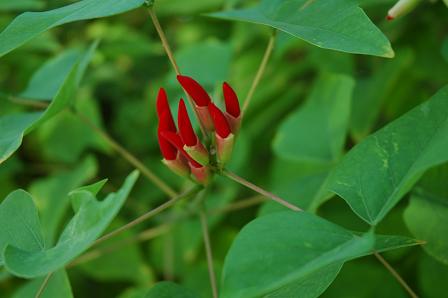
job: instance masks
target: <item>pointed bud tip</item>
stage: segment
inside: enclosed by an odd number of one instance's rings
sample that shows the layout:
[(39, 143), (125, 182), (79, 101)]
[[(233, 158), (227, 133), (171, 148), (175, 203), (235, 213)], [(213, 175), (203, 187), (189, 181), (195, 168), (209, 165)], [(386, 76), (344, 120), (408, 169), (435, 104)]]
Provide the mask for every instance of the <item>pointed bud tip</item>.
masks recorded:
[(386, 17), (387, 22), (388, 21), (390, 21), (394, 20), (394, 17), (388, 14)]
[(178, 81), (184, 89), (191, 97), (198, 106), (207, 106), (211, 99), (208, 94), (205, 90), (197, 81), (190, 77), (181, 75), (177, 75), (177, 79)]
[(230, 127), (228, 123), (226, 118), (222, 112), (216, 105), (211, 102), (210, 102), (208, 107), (213, 121), (216, 133), (222, 138), (226, 138), (231, 132)]
[(224, 82), (222, 87), (223, 91), (226, 109), (226, 112), (232, 116), (236, 118), (238, 118), (241, 114), (238, 97), (237, 97), (236, 93), (230, 85), (226, 82)]
[(198, 139), (195, 133), (190, 120), (185, 103), (183, 99), (182, 98), (179, 102), (178, 113), (178, 124), (181, 137), (184, 143), (188, 146), (195, 146), (197, 143)]

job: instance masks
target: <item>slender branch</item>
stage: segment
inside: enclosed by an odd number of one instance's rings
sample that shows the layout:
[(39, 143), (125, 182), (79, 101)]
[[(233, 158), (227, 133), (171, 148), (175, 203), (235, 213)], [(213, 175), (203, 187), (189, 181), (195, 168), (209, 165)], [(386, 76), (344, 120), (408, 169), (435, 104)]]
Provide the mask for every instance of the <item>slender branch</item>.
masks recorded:
[(35, 100), (31, 100), (17, 97), (13, 96), (7, 96), (8, 100), (12, 102), (13, 103), (26, 106), (33, 107), (33, 108), (46, 109), (49, 105), (47, 102)]
[(158, 214), (172, 206), (181, 199), (186, 198), (200, 191), (197, 185), (189, 190), (175, 197), (154, 209), (146, 213), (132, 221), (113, 231), (103, 236), (95, 241), (93, 245), (96, 245), (133, 227)]
[(168, 185), (155, 174), (139, 160), (127, 150), (116, 141), (113, 139), (104, 131), (95, 124), (87, 117), (79, 112), (74, 113), (86, 124), (101, 137), (117, 152), (127, 161), (141, 172), (144, 176), (165, 193), (172, 198), (176, 197), (177, 193)]
[(100, 257), (106, 254), (111, 253), (125, 246), (130, 244), (137, 243), (149, 240), (157, 237), (164, 234), (170, 230), (170, 227), (165, 224), (156, 227), (147, 229), (136, 235), (127, 238), (122, 241), (117, 242), (110, 246), (105, 247), (92, 250), (82, 255), (70, 263), (66, 268), (71, 268), (80, 264), (85, 263)]
[(223, 175), (236, 182), (251, 189), (256, 192), (273, 200), (290, 209), (294, 211), (303, 211), (302, 209), (290, 203), (274, 194), (263, 189), (248, 181), (232, 172), (228, 170), (224, 169), (222, 172)]
[(265, 69), (271, 55), (272, 51), (274, 47), (276, 32), (275, 28), (272, 34), (269, 39), (268, 44), (265, 50), (262, 60), (260, 64), (257, 72), (251, 86), (244, 102), (243, 108), (243, 112), (246, 111), (252, 99), (256, 89), (265, 71)]
[(207, 215), (212, 215), (223, 214), (251, 207), (255, 205), (257, 205), (266, 201), (267, 199), (265, 196), (261, 195), (256, 195), (247, 199), (237, 201), (226, 206), (220, 208), (210, 209), (207, 213)]
[(394, 268), (377, 252), (374, 252), (375, 257), (381, 262), (384, 266), (394, 277), (407, 292), (411, 298), (418, 298), (418, 296), (411, 288), (406, 282)]
[[(173, 51), (172, 51), (168, 41), (159, 21), (154, 9), (153, 5), (150, 5), (148, 9), (149, 14), (161, 41), (163, 47), (175, 71), (176, 75), (181, 75), (180, 70), (174, 57)], [(199, 121), (199, 117), (198, 113), (194, 107), (195, 106), (193, 100), (189, 95), (189, 94), (185, 92), (187, 98), (189, 102), (192, 107), (200, 126), (201, 131), (204, 137), (207, 138), (206, 130), (201, 121)]]
[(49, 272), (51, 273), (48, 273), (42, 283), (35, 296), (35, 298), (40, 298), (42, 295), (47, 285), (53, 274), (53, 272)]
[(206, 253), (208, 268), (209, 277), (212, 291), (213, 295), (213, 298), (218, 298), (218, 294), (216, 282), (216, 278), (214, 270), (213, 259), (212, 251), (210, 242), (208, 226), (207, 219), (203, 204), (199, 210), (199, 214), (201, 225), (204, 242), (204, 245)]

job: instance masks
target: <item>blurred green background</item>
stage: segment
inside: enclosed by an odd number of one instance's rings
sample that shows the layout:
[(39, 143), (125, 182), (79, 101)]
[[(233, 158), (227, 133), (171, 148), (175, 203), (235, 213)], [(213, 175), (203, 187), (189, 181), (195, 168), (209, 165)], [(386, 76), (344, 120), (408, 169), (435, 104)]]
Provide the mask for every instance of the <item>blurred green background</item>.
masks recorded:
[[(447, 10), (441, 1), (434, 3), (426, 1), (410, 14), (392, 22), (385, 21), (386, 12), (395, 1), (358, 1), (370, 18), (389, 38), (396, 53), (394, 59), (349, 54), (321, 49), (282, 33), (278, 34), (273, 55), (247, 113), (230, 168), (242, 176), (306, 208), (334, 163), (317, 163), (290, 159), (279, 153), (275, 139), (283, 122), (299, 109), (320, 77), (337, 74), (347, 75), (355, 80), (350, 121), (350, 135), (346, 146), (347, 150), (366, 136), (430, 97), (447, 82), (448, 74), (448, 39)], [(31, 109), (16, 102), (11, 96), (23, 93), (33, 73), (47, 61), (60, 55), (76, 55), (95, 40), (100, 40), (77, 96), (77, 106), (121, 144), (141, 160), (175, 189), (180, 189), (185, 182), (163, 166), (157, 143), (156, 132), (155, 97), (159, 87), (166, 87), (174, 111), (178, 100), (183, 94), (145, 8), (141, 8), (118, 16), (68, 24), (45, 33), (0, 60), (0, 115)], [(122, 245), (111, 251), (105, 251), (101, 257), (67, 270), (75, 297), (133, 297), (159, 280), (172, 279), (200, 293), (205, 297), (210, 297), (207, 269), (198, 219), (184, 214), (189, 207), (188, 202), (183, 202), (172, 210), (104, 245)], [(218, 0), (158, 0), (156, 10), (183, 73), (195, 77), (219, 102), (223, 80), (229, 82), (243, 100), (248, 91), (261, 59), (271, 31), (266, 27), (247, 23), (229, 22), (205, 17), (204, 13), (249, 6), (258, 1)], [(106, 192), (113, 191), (133, 168), (81, 120), (69, 111), (64, 111), (25, 137), (21, 149), (0, 167), (0, 199), (16, 188), (26, 189), (37, 198), (50, 197), (55, 201), (64, 199), (69, 190), (89, 182), (109, 177)], [(218, 178), (208, 200), (208, 208), (216, 211), (210, 219), (213, 251), (218, 275), (228, 248), (240, 228), (260, 213), (270, 212), (276, 208), (269, 203), (224, 213), (218, 209), (238, 200), (253, 197), (254, 193), (223, 178)], [(323, 297), (407, 297), (405, 293), (385, 269), (371, 256), (348, 263)], [(425, 254), (420, 247), (395, 251), (385, 256), (422, 297), (445, 297), (448, 289), (448, 268)], [(142, 177), (113, 226), (117, 227), (165, 201), (168, 197)], [(19, 13), (29, 10), (46, 10), (59, 7), (75, 1), (0, 0), (0, 28), (4, 28)], [(332, 198), (315, 211), (320, 215), (343, 226), (357, 230), (366, 225), (352, 213), (342, 199)], [(403, 221), (403, 211), (409, 202), (403, 200), (379, 226), (380, 233), (410, 235)], [(23, 297), (25, 282), (0, 271), (0, 297)], [(164, 224), (154, 239), (137, 241), (123, 245), (120, 240), (133, 238), (141, 232)], [(58, 231), (64, 222), (63, 217), (55, 226)]]

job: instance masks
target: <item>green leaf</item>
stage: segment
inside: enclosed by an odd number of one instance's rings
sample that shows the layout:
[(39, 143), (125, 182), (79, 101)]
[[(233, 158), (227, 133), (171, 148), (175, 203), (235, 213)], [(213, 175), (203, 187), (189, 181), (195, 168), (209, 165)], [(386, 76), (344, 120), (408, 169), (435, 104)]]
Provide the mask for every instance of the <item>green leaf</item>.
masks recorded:
[(332, 74), (325, 74), (315, 84), (311, 93), (305, 104), (297, 110), (291, 113), (288, 117), (281, 125), (278, 130), (274, 140), (273, 147), (276, 154), (281, 157), (289, 160), (307, 163), (332, 163), (338, 160), (342, 154), (344, 147), (350, 113), (351, 96), (354, 86), (354, 81), (348, 76)]
[(418, 284), (421, 291), (421, 297), (435, 298), (444, 297), (448, 291), (448, 283), (446, 282), (448, 279), (448, 266), (445, 265), (426, 255), (422, 255), (419, 261), (418, 268)]
[(78, 166), (68, 172), (59, 173), (49, 177), (37, 180), (31, 184), (29, 190), (39, 211), (42, 228), (42, 232), (45, 240), (45, 245), (52, 245), (55, 240), (56, 234), (69, 207), (68, 193), (73, 189), (78, 187), (89, 179), (93, 178), (97, 171), (97, 166), (96, 162), (91, 156), (79, 162)]
[(83, 0), (57, 9), (41, 12), (25, 12), (14, 19), (0, 34), (0, 57), (19, 47), (39, 34), (57, 26), (75, 21), (92, 19), (110, 16), (128, 11), (137, 8), (143, 4), (145, 0)]
[(260, 4), (253, 8), (220, 12), (209, 14), (209, 16), (218, 18), (248, 22), (266, 25), (280, 30), (302, 39), (319, 47), (352, 53), (372, 55), (386, 57), (393, 57), (394, 53), (388, 40), (382, 33), (369, 19), (355, 1), (349, 0), (329, 0), (325, 1), (297, 0), (286, 1), (280, 0), (262, 0)]
[(426, 244), (422, 246), (427, 253), (444, 264), (448, 265), (448, 190), (447, 186), (448, 176), (448, 164), (433, 169), (426, 174), (419, 185), (413, 193), (411, 197), (409, 205), (406, 209), (404, 215), (404, 219), (407, 226), (413, 235), (419, 239), (426, 241)]
[(168, 281), (158, 283), (151, 288), (144, 298), (170, 298), (174, 297), (179, 298), (198, 298), (199, 296), (192, 292), (188, 289), (184, 287)]
[(387, 60), (383, 62), (383, 67), (379, 68), (370, 78), (362, 80), (358, 80), (353, 97), (351, 118), (350, 120), (351, 132), (355, 140), (359, 141), (366, 137), (371, 131), (379, 116), (384, 102), (391, 100), (390, 95), (402, 81), (403, 74), (412, 64), (414, 58), (411, 51), (400, 51), (396, 57), (391, 60)]
[(41, 9), (44, 5), (43, 1), (39, 0), (17, 0), (13, 1), (5, 0), (0, 0), (0, 11), (11, 11), (15, 10), (34, 9)]
[(28, 99), (45, 100), (50, 100), (55, 96), (59, 88), (63, 83), (64, 79), (68, 76), (76, 63), (81, 59), (83, 52), (77, 49), (70, 49), (49, 60), (40, 67), (33, 75), (24, 91), (19, 94), (19, 97)]
[[(316, 297), (320, 295), (334, 279), (344, 262), (372, 253), (375, 249), (375, 236), (370, 232), (360, 236), (332, 223), (306, 212), (298, 212), (284, 211), (261, 217), (253, 221), (243, 228), (233, 243), (225, 260), (221, 291), (221, 297), (243, 298), (260, 297), (290, 297), (297, 293), (301, 293), (301, 298)], [(386, 236), (388, 241), (382, 240), (379, 245), (385, 250), (395, 248), (401, 242), (392, 240), (395, 236)], [(406, 245), (415, 245), (415, 242), (409, 243), (406, 237)], [(389, 247), (384, 244), (393, 243)]]
[(44, 249), (44, 241), (41, 233), (38, 213), (31, 196), (23, 190), (16, 190), (7, 196), (0, 205), (0, 265), (4, 264), (3, 252), (7, 245), (13, 245), (18, 248), (29, 250), (35, 250)]
[(86, 65), (86, 61), (89, 61), (98, 43), (94, 42), (77, 64), (74, 65), (68, 74), (64, 79), (48, 108), (43, 112), (23, 113), (8, 115), (0, 117), (0, 164), (12, 155), (20, 146), (24, 135), (27, 134), (40, 125), (64, 109), (72, 103), (80, 80), (80, 75), (84, 72)]
[[(28, 248), (18, 247), (14, 245), (8, 245), (4, 251), (3, 256), (5, 265), (8, 271), (17, 276), (28, 278), (38, 277), (62, 268), (88, 248), (100, 236), (120, 210), (138, 177), (138, 172), (132, 172), (126, 179), (120, 190), (116, 193), (109, 194), (104, 200), (99, 201), (89, 192), (85, 190), (73, 193), (71, 196), (81, 201), (79, 208), (74, 216), (67, 225), (61, 235), (58, 241), (54, 247), (36, 250), (31, 250)], [(13, 221), (9, 224), (14, 227)]]
[[(44, 298), (72, 298), (73, 296), (72, 291), (69, 280), (67, 274), (65, 270), (61, 270), (52, 274), (45, 288), (39, 297)], [(24, 298), (35, 297), (41, 286), (45, 278), (46, 277), (41, 277), (43, 278), (38, 278), (26, 283), (26, 284), (17, 290), (11, 298)]]
[(405, 195), (426, 170), (448, 160), (448, 137), (448, 86), (441, 90), (428, 101), (420, 105), (367, 138), (350, 151), (332, 173), (328, 187), (332, 191), (342, 197), (350, 206), (356, 214), (371, 225), (377, 225), (395, 204)]

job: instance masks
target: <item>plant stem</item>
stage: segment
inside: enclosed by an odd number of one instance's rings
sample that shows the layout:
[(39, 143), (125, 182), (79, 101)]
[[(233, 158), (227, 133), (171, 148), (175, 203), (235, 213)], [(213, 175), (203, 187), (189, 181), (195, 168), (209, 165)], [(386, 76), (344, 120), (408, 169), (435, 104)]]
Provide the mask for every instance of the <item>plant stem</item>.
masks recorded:
[(8, 96), (9, 101), (16, 104), (27, 106), (40, 109), (46, 109), (49, 105), (47, 102), (31, 100), (20, 98), (13, 96)]
[[(153, 4), (148, 9), (149, 14), (161, 41), (163, 47), (175, 71), (176, 75), (181, 75), (180, 70), (174, 57), (174, 55), (169, 44), (165, 34), (161, 26), (157, 16), (154, 10)], [(189, 94), (185, 92), (187, 98), (195, 114), (199, 124), (200, 124), (200, 128), (203, 135), (207, 140), (208, 137), (205, 128), (203, 124), (200, 120), (198, 113), (194, 107), (195, 107), (193, 100), (189, 95)]]
[(44, 291), (47, 285), (53, 274), (53, 272), (51, 272), (47, 274), (45, 278), (37, 292), (35, 296), (35, 298), (40, 298)]
[(100, 257), (106, 254), (111, 253), (127, 245), (144, 241), (149, 240), (166, 233), (170, 230), (169, 226), (165, 224), (152, 228), (147, 229), (141, 232), (137, 235), (129, 237), (113, 244), (113, 245), (92, 250), (82, 255), (70, 263), (66, 268), (71, 268), (80, 264), (85, 263)]
[(270, 37), (261, 62), (259, 66), (258, 70), (250, 88), (243, 105), (243, 111), (244, 113), (247, 109), (251, 101), (257, 87), (265, 71), (266, 66), (272, 53), (272, 51), (274, 47), (276, 32), (274, 28), (273, 32)]
[(201, 208), (199, 210), (199, 214), (201, 225), (204, 242), (204, 245), (206, 253), (208, 268), (209, 277), (212, 291), (213, 295), (213, 298), (218, 298), (218, 294), (216, 282), (216, 278), (214, 270), (213, 259), (212, 251), (210, 242), (208, 226), (206, 214), (204, 209), (205, 209), (203, 204), (201, 204)]
[(408, 293), (410, 297), (414, 298), (418, 298), (418, 296), (410, 287), (406, 282), (394, 268), (377, 252), (374, 252), (375, 257), (381, 262), (384, 266), (395, 278), (400, 284)]
[(261, 188), (230, 171), (225, 169), (222, 172), (223, 175), (238, 183), (251, 189), (258, 193), (267, 197), (273, 200), (294, 211), (303, 211), (302, 209), (290, 203), (274, 194), (267, 191)]
[(168, 185), (138, 159), (116, 141), (110, 137), (107, 133), (97, 126), (87, 117), (79, 112), (75, 112), (75, 116), (76, 115), (95, 132), (101, 137), (117, 152), (127, 161), (136, 168), (149, 180), (161, 190), (166, 194), (172, 198), (176, 197), (177, 193)]
[(186, 198), (198, 192), (200, 187), (196, 186), (189, 190), (175, 197), (161, 205), (153, 209), (132, 221), (121, 227), (103, 236), (95, 241), (93, 245), (96, 245), (133, 227), (154, 216), (158, 214), (172, 206), (181, 199)]

